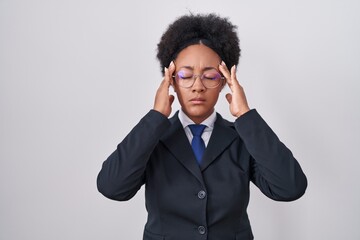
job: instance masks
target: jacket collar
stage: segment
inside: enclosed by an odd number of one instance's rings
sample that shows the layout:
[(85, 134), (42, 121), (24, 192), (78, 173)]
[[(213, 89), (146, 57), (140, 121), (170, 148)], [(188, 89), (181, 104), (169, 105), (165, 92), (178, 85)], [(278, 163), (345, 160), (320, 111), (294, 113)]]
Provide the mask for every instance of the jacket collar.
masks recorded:
[(167, 132), (160, 140), (167, 148), (173, 155), (177, 160), (181, 162), (184, 167), (188, 170), (204, 185), (204, 183), (201, 172), (205, 170), (233, 141), (237, 136), (236, 131), (232, 128), (232, 124), (222, 118), (220, 114), (217, 114), (217, 119), (215, 123), (213, 131), (206, 149), (204, 153), (202, 164), (199, 166), (193, 153), (191, 146), (185, 133), (182, 125), (178, 117), (178, 111), (173, 117), (169, 119), (171, 123), (171, 126)]
[(202, 163), (200, 166), (201, 171), (204, 171), (227, 147), (235, 140), (238, 135), (236, 131), (233, 126), (233, 124), (223, 119), (221, 115), (217, 113), (217, 118), (215, 122), (213, 131), (208, 144), (204, 153)]

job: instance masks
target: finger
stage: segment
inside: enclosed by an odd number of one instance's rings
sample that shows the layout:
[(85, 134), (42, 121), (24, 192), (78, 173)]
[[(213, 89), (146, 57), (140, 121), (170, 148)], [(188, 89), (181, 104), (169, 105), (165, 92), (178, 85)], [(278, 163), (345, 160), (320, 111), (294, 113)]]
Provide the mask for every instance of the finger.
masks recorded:
[(174, 63), (172, 60), (169, 65), (168, 71), (170, 79), (170, 84), (173, 85), (173, 76), (175, 71), (175, 67), (176, 68)]
[(169, 87), (171, 83), (171, 79), (169, 75), (169, 69), (165, 67), (164, 70), (164, 78), (162, 84), (163, 86), (168, 88)]
[(232, 95), (229, 93), (225, 95), (226, 98), (229, 104), (231, 104), (232, 100)]
[(236, 65), (234, 65), (231, 69), (231, 71), (232, 81), (236, 81), (237, 83), (236, 69)]
[(236, 67), (234, 64), (230, 70), (229, 71), (225, 64), (226, 63), (222, 62), (221, 65), (222, 66), (224, 71), (223, 74), (225, 76), (226, 80), (227, 83), (231, 90), (232, 89), (233, 91), (233, 86), (238, 84), (236, 76)]
[(175, 65), (173, 61), (171, 61), (169, 65), (168, 69), (170, 73), (173, 73), (175, 69)]
[(239, 85), (240, 87), (240, 85), (237, 79), (236, 72), (236, 65), (234, 65), (233, 67), (232, 65), (230, 72), (231, 70), (231, 78), (229, 86), (237, 88)]
[(232, 66), (231, 71), (231, 76), (233, 76), (233, 78), (236, 78), (236, 66), (234, 66), (236, 65)]
[(237, 81), (236, 70), (237, 69), (235, 64), (231, 69), (232, 83), (234, 85), (238, 85), (236, 86), (242, 87), (238, 80)]
[(222, 73), (226, 80), (229, 85), (231, 78), (231, 76), (230, 71), (228, 69), (225, 63), (224, 62), (223, 60), (219, 66), (219, 69), (221, 73)]

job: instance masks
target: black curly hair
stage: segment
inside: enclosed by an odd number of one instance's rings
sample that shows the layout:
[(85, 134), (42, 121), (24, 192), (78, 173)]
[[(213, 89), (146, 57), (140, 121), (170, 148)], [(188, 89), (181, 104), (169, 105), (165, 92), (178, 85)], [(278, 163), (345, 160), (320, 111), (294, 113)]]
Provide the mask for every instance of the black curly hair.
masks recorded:
[(168, 67), (171, 61), (175, 59), (181, 50), (191, 45), (202, 43), (216, 52), (225, 63), (230, 67), (238, 64), (240, 54), (239, 39), (236, 32), (237, 27), (230, 22), (229, 22), (227, 18), (223, 18), (215, 14), (211, 13), (212, 14), (199, 14), (195, 15), (193, 14), (181, 16), (168, 26), (168, 28), (162, 36), (160, 41), (158, 44), (158, 50), (157, 57), (160, 62), (162, 74), (164, 74), (164, 67)]

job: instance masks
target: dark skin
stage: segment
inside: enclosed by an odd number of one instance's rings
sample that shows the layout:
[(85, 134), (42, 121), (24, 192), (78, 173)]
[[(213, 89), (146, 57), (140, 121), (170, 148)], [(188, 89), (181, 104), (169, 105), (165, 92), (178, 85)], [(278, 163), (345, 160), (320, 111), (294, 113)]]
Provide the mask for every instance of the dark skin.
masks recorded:
[[(173, 86), (178, 98), (182, 109), (188, 117), (196, 123), (199, 124), (212, 114), (220, 92), (225, 84), (229, 86), (231, 93), (226, 94), (226, 98), (229, 104), (230, 111), (233, 116), (237, 118), (250, 110), (247, 101), (244, 90), (237, 80), (236, 73), (236, 67), (234, 66), (229, 70), (226, 65), (213, 50), (201, 44), (196, 44), (183, 49), (178, 55), (174, 62), (172, 61), (167, 69), (165, 68), (164, 78), (159, 87), (156, 93), (154, 107), (153, 109), (163, 114), (164, 116), (169, 117), (172, 110), (171, 106), (175, 97), (169, 94), (169, 87)], [(180, 68), (185, 66), (193, 68), (195, 74), (201, 74), (207, 67), (216, 68), (225, 77), (226, 82), (216, 88), (206, 89), (198, 77), (194, 84), (191, 88), (184, 88), (177, 86), (172, 77), (175, 72)]]

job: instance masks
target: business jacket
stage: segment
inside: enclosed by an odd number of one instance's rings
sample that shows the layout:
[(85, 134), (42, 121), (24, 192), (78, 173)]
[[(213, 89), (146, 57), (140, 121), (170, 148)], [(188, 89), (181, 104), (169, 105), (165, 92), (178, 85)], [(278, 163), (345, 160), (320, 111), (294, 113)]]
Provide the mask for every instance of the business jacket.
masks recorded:
[(269, 198), (279, 201), (289, 201), (297, 199), (303, 195), (307, 186), (307, 180), (298, 163), (288, 148), (282, 143), (271, 129), (254, 109), (239, 117), (234, 123), (225, 120), (218, 114), (211, 137), (205, 151), (201, 165), (198, 165), (182, 125), (176, 113), (170, 120), (158, 112), (151, 109), (132, 130), (103, 164), (97, 180), (98, 190), (105, 196), (111, 199), (122, 201), (132, 198), (144, 183), (145, 185), (145, 195), (148, 217), (144, 232), (143, 240), (251, 240), (253, 236), (246, 210), (249, 202), (249, 182), (251, 181)]

